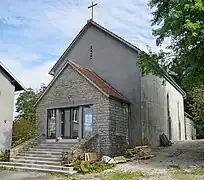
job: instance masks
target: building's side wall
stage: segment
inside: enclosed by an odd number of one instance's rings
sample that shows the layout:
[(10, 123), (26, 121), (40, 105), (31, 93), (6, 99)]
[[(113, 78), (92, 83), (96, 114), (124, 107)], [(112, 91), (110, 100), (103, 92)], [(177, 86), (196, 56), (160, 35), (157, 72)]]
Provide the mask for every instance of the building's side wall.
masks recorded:
[[(95, 27), (91, 26), (83, 35), (80, 39), (72, 49), (59, 67), (58, 71), (66, 61), (68, 59), (80, 64), (94, 71), (105, 80), (126, 97), (132, 104), (131, 108), (130, 131), (130, 141), (133, 146), (141, 143), (141, 133), (140, 108), (140, 69), (136, 66), (137, 60), (137, 53), (125, 45), (114, 38)], [(92, 55), (92, 61), (90, 58), (90, 53), (91, 45), (93, 50)]]
[(102, 155), (109, 154), (111, 150), (110, 149), (111, 144), (110, 139), (109, 116), (109, 99), (104, 95), (82, 76), (77, 72), (70, 66), (67, 66), (58, 77), (46, 94), (42, 98), (37, 107), (37, 131), (39, 135), (44, 134), (46, 135), (47, 131), (47, 109), (52, 108), (59, 108), (72, 106), (76, 106), (84, 104), (93, 104), (93, 125), (94, 133), (98, 133), (100, 138), (100, 146)]
[(14, 86), (13, 86), (7, 76), (0, 71), (0, 149), (11, 149), (12, 133), (13, 118), (14, 104)]
[(185, 120), (186, 132), (186, 140), (192, 140), (196, 139), (196, 131), (193, 121), (187, 116), (185, 116)]
[(110, 135), (110, 139), (112, 144), (111, 149), (112, 147), (112, 152), (116, 153), (114, 154), (120, 153), (126, 148), (129, 146), (128, 137), (128, 129), (129, 113), (128, 108), (129, 108), (128, 104), (126, 104), (112, 100), (110, 100), (110, 130), (111, 134)]
[(142, 116), (143, 132), (143, 138), (146, 143), (147, 139), (152, 146), (156, 146), (160, 145), (160, 141), (159, 136), (160, 134), (165, 133), (168, 137), (169, 133), (168, 123), (167, 110), (167, 94), (169, 94), (169, 107), (171, 119), (171, 127), (172, 141), (179, 141), (179, 118), (181, 123), (181, 140), (185, 140), (184, 112), (184, 107), (183, 96), (166, 80), (163, 84), (163, 79), (152, 75), (147, 75), (149, 76), (142, 77), (141, 83), (142, 87), (141, 89), (142, 105), (141, 112)]

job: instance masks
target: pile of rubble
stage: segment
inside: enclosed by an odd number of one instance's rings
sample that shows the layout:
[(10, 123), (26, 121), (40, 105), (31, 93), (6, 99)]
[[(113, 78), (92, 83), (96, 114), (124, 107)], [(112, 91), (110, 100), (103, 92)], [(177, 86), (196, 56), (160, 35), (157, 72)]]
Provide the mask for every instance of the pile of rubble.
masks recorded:
[(146, 160), (151, 158), (155, 156), (152, 152), (151, 148), (147, 146), (136, 146), (136, 147), (132, 149), (128, 149), (126, 153), (129, 154), (130, 159), (133, 160)]

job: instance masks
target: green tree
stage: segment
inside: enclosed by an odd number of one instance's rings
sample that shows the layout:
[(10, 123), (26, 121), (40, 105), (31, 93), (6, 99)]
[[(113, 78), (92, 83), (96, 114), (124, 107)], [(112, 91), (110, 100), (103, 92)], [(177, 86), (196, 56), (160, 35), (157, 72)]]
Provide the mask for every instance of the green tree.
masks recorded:
[(30, 139), (35, 137), (35, 133), (36, 127), (34, 122), (19, 118), (20, 119), (18, 119), (13, 122), (13, 126), (12, 141), (12, 146), (14, 147)]
[(34, 121), (35, 119), (36, 107), (35, 109), (34, 105), (38, 98), (38, 94), (36, 94), (36, 93), (33, 89), (29, 88), (25, 91), (26, 92), (21, 93), (17, 99), (16, 106), (16, 112), (19, 113), (17, 117), (18, 120), (20, 118), (25, 119), (30, 121)]
[(18, 145), (30, 139), (35, 137), (36, 127), (36, 108), (35, 104), (46, 88), (46, 86), (44, 85), (42, 85), (39, 90), (33, 90), (32, 88), (28, 88), (27, 90), (20, 94), (18, 98), (17, 99), (16, 106), (16, 110), (18, 114), (13, 124), (12, 144), (13, 147)]
[(145, 70), (143, 74), (152, 73), (156, 75), (160, 75), (160, 71), (158, 74), (158, 66), (164, 71), (166, 71), (176, 78), (177, 81), (186, 87), (190, 85), (189, 87), (198, 86), (204, 82), (204, 26), (204, 0), (150, 0), (149, 5), (152, 9), (154, 9), (152, 22), (152, 26), (156, 28), (153, 29), (153, 35), (157, 37), (156, 42), (158, 46), (162, 44), (165, 38), (170, 39), (171, 44), (166, 47), (170, 53), (165, 53), (161, 51), (157, 53), (150, 52), (146, 54), (147, 53), (142, 52), (140, 58), (140, 65), (143, 70)]
[(188, 101), (185, 102), (185, 106), (188, 113), (192, 115), (197, 126), (198, 133), (198, 137), (204, 138), (204, 109), (203, 111), (204, 103), (203, 101), (204, 97), (204, 92), (203, 94), (204, 84), (204, 0), (149, 0), (149, 6), (153, 11), (152, 26), (153, 35), (157, 38), (156, 41), (157, 46), (162, 45), (165, 39), (170, 40), (170, 44), (166, 48), (166, 53), (164, 49), (155, 54), (150, 48), (148, 53), (142, 51), (140, 54), (138, 63), (142, 71), (143, 75), (152, 74), (159, 76), (164, 73), (169, 73), (174, 79), (187, 93), (188, 97)]
[(20, 94), (18, 98), (17, 97), (16, 107), (16, 111), (18, 114), (17, 119), (21, 118), (22, 119), (31, 121), (35, 121), (36, 115), (36, 108), (35, 104), (40, 96), (44, 91), (46, 88), (45, 84), (44, 86), (43, 84), (39, 90), (33, 90), (32, 88), (28, 88), (27, 90)]
[(193, 116), (194, 118), (194, 122), (196, 123), (197, 127), (197, 137), (200, 138), (204, 138), (204, 87), (199, 87), (201, 88), (195, 88), (188, 92), (189, 101), (190, 101), (187, 105), (189, 110)]

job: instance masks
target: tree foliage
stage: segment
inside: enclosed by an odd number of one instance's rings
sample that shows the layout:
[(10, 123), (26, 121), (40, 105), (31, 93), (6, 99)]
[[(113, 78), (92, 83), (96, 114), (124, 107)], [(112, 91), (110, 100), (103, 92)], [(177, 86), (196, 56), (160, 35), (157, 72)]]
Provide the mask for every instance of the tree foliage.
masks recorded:
[(204, 138), (204, 87), (199, 87), (201, 88), (195, 88), (188, 92), (189, 99), (189, 103), (187, 104), (188, 108), (193, 116), (194, 118), (194, 122), (196, 123), (197, 127), (197, 137), (200, 138)]
[(20, 119), (22, 118), (15, 120), (13, 123), (13, 128), (12, 143), (12, 147), (14, 147), (32, 138), (34, 138), (35, 134), (36, 127), (34, 122), (26, 120), (27, 119)]
[[(149, 58), (154, 60), (152, 65), (156, 70), (155, 63), (156, 61), (162, 69), (168, 69), (168, 72), (176, 77), (179, 76), (179, 81), (183, 81), (182, 82), (184, 86), (188, 84), (198, 86), (204, 82), (204, 50), (204, 4), (203, 0), (150, 0), (149, 5), (152, 9), (155, 9), (153, 13), (152, 26), (154, 26), (153, 35), (157, 37), (156, 42), (158, 46), (162, 44), (165, 38), (170, 39), (171, 44), (167, 48), (170, 53), (165, 54), (164, 52), (154, 53), (149, 53), (145, 55), (145, 52), (141, 53), (141, 58), (142, 64), (149, 66)], [(154, 74), (158, 74), (154, 70)]]
[(27, 90), (20, 94), (18, 98), (17, 97), (16, 107), (16, 111), (18, 114), (17, 119), (19, 118), (31, 121), (35, 121), (36, 113), (36, 108), (35, 104), (40, 95), (43, 93), (46, 87), (45, 85), (42, 85), (40, 89), (36, 91), (31, 88), (28, 88)]
[(34, 137), (35, 137), (36, 127), (36, 103), (41, 94), (43, 93), (46, 88), (45, 84), (44, 86), (43, 84), (39, 90), (34, 90), (30, 88), (27, 89), (27, 90), (20, 94), (18, 98), (17, 99), (16, 106), (16, 110), (18, 114), (15, 121), (14, 120), (13, 126), (12, 145), (13, 147), (22, 143)]
[(157, 53), (153, 52), (149, 48), (149, 53), (141, 52), (139, 58), (139, 65), (142, 71), (143, 75), (153, 74), (161, 77), (161, 73), (168, 72), (183, 89), (187, 91), (188, 99), (185, 104), (186, 109), (194, 118), (194, 120), (197, 125), (198, 137), (204, 137), (204, 109), (203, 111), (204, 103), (203, 101), (204, 97), (204, 52), (204, 0), (150, 0), (149, 5), (153, 12), (152, 24), (153, 30), (152, 28), (153, 35), (157, 38), (156, 41), (157, 46), (162, 45), (165, 39), (170, 40), (170, 45), (166, 46), (166, 53), (162, 49)]

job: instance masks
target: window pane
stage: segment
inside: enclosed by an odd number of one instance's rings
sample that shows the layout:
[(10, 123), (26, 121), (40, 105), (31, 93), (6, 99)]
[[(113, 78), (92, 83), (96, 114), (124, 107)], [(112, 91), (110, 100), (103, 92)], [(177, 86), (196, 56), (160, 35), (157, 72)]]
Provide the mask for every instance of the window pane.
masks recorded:
[(72, 114), (72, 138), (74, 138), (74, 139), (78, 137), (78, 127), (79, 129), (78, 121), (79, 123), (78, 116), (79, 112), (78, 108), (73, 108), (72, 110), (71, 108)]
[(56, 137), (56, 110), (54, 109), (50, 109), (52, 110), (48, 110), (47, 113), (48, 117), (47, 115), (48, 119), (47, 126), (48, 127), (47, 130), (48, 130), (47, 134), (47, 138), (51, 139), (55, 139)]
[(93, 123), (92, 110), (92, 106), (86, 106), (88, 107), (84, 107), (83, 110), (84, 117), (83, 130), (83, 137), (87, 136), (90, 132), (91, 134), (93, 130)]

